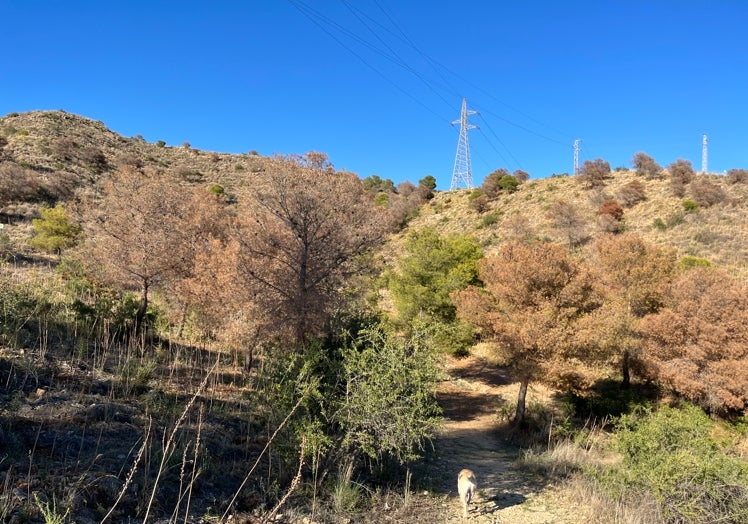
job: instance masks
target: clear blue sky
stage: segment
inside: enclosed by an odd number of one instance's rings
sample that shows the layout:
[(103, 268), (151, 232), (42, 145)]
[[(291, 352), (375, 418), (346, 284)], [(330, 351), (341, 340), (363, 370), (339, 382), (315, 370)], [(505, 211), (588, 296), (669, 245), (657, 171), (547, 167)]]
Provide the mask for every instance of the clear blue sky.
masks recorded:
[(374, 174), (400, 182), (435, 175), (439, 189), (449, 189), (460, 128), (449, 124), (458, 118), (463, 96), (478, 114), (469, 119), (480, 128), (469, 131), (474, 181), (478, 184), (495, 168), (524, 169), (535, 179), (573, 170), (573, 140), (581, 139), (580, 162), (602, 157), (614, 166), (629, 166), (633, 153), (645, 150), (663, 166), (681, 157), (701, 169), (702, 134), (709, 137), (709, 171), (720, 172), (748, 164), (748, 3), (742, 0), (494, 1), (461, 2), (400, 0), (128, 1), (0, 0), (3, 40), (0, 86), (0, 115), (39, 109), (61, 109), (98, 120), (124, 136), (142, 135), (146, 140), (223, 152), (302, 153), (312, 150), (326, 152), (335, 166), (365, 177)]

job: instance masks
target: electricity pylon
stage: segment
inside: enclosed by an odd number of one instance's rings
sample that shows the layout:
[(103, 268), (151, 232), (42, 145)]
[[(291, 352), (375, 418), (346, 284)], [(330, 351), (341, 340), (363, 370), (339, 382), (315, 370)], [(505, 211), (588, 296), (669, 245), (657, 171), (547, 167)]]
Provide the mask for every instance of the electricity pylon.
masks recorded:
[(461, 183), (468, 188), (472, 188), (473, 186), (468, 135), (468, 130), (477, 128), (477, 126), (468, 123), (468, 115), (477, 114), (477, 111), (467, 109), (467, 102), (463, 97), (461, 114), (461, 118), (452, 122), (451, 125), (460, 124), (460, 131), (457, 150), (453, 172), (450, 187), (450, 191), (460, 187)]
[(702, 174), (706, 174), (708, 169), (707, 164), (707, 157), (708, 139), (705, 133), (702, 140), (702, 168), (701, 170)]

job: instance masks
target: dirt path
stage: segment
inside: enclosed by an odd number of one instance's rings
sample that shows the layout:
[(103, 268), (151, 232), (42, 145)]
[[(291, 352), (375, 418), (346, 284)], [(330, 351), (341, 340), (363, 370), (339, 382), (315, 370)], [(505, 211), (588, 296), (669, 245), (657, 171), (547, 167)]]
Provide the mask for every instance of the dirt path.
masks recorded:
[(517, 388), (503, 371), (475, 356), (469, 358), (448, 361), (447, 368), (450, 378), (441, 388), (439, 396), (446, 420), (444, 428), (434, 443), (435, 451), (429, 466), (442, 479), (438, 482), (443, 493), (449, 493), (443, 508), (444, 522), (462, 521), (461, 510), (456, 491), (456, 474), (463, 468), (473, 469), (477, 477), (478, 493), (469, 515), (470, 522), (495, 522), (525, 524), (558, 523), (569, 524), (586, 521), (561, 490), (525, 475), (514, 466), (521, 450), (510, 444), (501, 432), (497, 412), (503, 403), (516, 398)]

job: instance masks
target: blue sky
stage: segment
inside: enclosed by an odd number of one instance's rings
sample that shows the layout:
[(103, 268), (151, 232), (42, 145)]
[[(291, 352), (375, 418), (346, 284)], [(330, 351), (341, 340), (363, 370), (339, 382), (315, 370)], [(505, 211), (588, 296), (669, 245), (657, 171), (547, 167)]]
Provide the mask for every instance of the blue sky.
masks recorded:
[(703, 134), (709, 138), (709, 171), (718, 172), (748, 166), (748, 4), (741, 0), (500, 1), (290, 0), (193, 2), (0, 0), (4, 42), (0, 83), (0, 115), (39, 109), (61, 109), (97, 120), (124, 136), (141, 135), (147, 140), (237, 154), (254, 150), (264, 155), (323, 151), (338, 169), (347, 169), (363, 177), (375, 174), (398, 182), (436, 176), (438, 190), (450, 187), (459, 131), (451, 122), (459, 118), (462, 99), (480, 113), (469, 118), (479, 128), (469, 131), (473, 178), (477, 185), (495, 168), (524, 169), (535, 179), (573, 170), (573, 141), (581, 139), (580, 161), (603, 158), (615, 166), (629, 166), (634, 152), (645, 151), (663, 165), (682, 157), (701, 170)]

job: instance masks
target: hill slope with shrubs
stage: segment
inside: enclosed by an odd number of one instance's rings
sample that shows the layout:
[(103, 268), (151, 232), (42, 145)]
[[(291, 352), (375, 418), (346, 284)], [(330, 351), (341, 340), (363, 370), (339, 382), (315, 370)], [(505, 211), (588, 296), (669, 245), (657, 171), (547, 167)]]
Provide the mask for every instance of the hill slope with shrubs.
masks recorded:
[[(537, 475), (537, 486), (572, 485), (586, 507), (599, 503), (601, 519), (628, 513), (627, 522), (737, 521), (748, 512), (748, 484), (741, 423), (748, 396), (748, 292), (748, 172), (733, 170), (725, 176), (696, 174), (686, 161), (677, 160), (663, 169), (643, 153), (634, 156), (632, 170), (611, 170), (604, 160), (586, 163), (578, 175), (532, 180), (523, 172), (494, 171), (478, 189), (434, 192), (433, 177), (403, 184), (336, 170), (323, 153), (271, 157), (210, 152), (119, 136), (101, 123), (60, 111), (36, 111), (0, 117), (0, 446), (0, 520), (14, 522), (74, 520), (80, 524), (105, 521), (256, 522), (275, 520), (309, 522), (370, 521), (410, 521), (415, 510), (439, 516), (452, 483), (430, 477), (429, 464), (438, 458), (431, 443), (498, 439), (516, 454), (523, 447), (518, 476)], [(460, 375), (445, 375), (444, 362), (470, 353), (476, 366), (490, 366), (517, 398), (489, 398), (469, 391), (483, 386)], [(444, 434), (438, 398), (453, 417), (498, 410), (495, 428), (482, 419), (480, 435)], [(522, 498), (492, 486), (481, 494), (484, 521)], [(644, 470), (688, 472), (649, 480), (636, 477)], [(647, 435), (678, 429), (656, 443)]]

